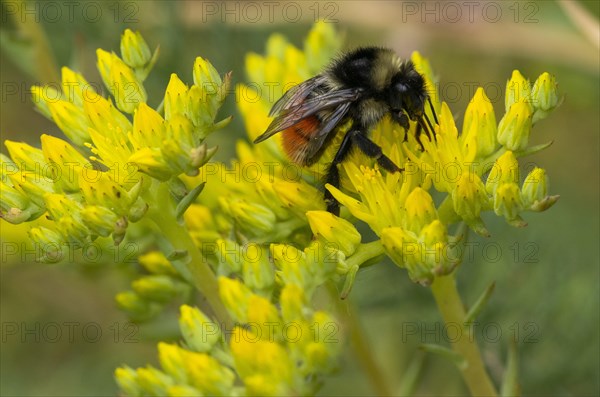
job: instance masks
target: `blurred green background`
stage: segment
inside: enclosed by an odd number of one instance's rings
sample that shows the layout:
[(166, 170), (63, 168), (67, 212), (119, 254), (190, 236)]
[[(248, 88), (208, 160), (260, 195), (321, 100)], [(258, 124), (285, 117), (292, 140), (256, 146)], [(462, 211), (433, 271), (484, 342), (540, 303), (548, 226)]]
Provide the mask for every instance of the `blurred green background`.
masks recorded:
[[(528, 228), (514, 229), (495, 217), (486, 218), (492, 239), (473, 238), (473, 251), (459, 270), (459, 289), (466, 302), (472, 302), (494, 280), (497, 287), (475, 330), (487, 364), (497, 384), (503, 372), (509, 342), (515, 335), (519, 343), (521, 387), (524, 395), (599, 395), (599, 386), (599, 149), (599, 2), (568, 1), (466, 2), (251, 2), (178, 2), (158, 1), (60, 2), (29, 2), (2, 1), (0, 130), (3, 138), (38, 145), (40, 133), (60, 134), (57, 128), (33, 110), (27, 90), (33, 84), (53, 81), (56, 65), (68, 65), (83, 73), (90, 82), (101, 82), (95, 67), (95, 48), (118, 51), (119, 36), (126, 27), (141, 31), (152, 48), (160, 44), (161, 56), (146, 84), (151, 105), (157, 105), (172, 72), (189, 82), (194, 58), (199, 55), (209, 59), (219, 71), (233, 70), (235, 83), (244, 81), (244, 54), (263, 51), (266, 38), (273, 32), (283, 33), (299, 46), (316, 17), (326, 18), (345, 34), (347, 48), (370, 44), (389, 46), (405, 57), (417, 49), (429, 59), (440, 80), (440, 91), (461, 124), (465, 107), (478, 84), (485, 87), (500, 120), (504, 107), (504, 86), (514, 68), (533, 81), (544, 70), (554, 74), (566, 99), (561, 107), (534, 127), (531, 138), (534, 143), (555, 142), (548, 150), (520, 161), (525, 171), (535, 164), (546, 169), (551, 181), (550, 193), (562, 195), (557, 205), (544, 214), (527, 214)], [(126, 317), (115, 308), (113, 296), (128, 287), (128, 270), (111, 266), (40, 265), (7, 253), (8, 242), (24, 237), (21, 229), (9, 228), (1, 221), (2, 260), (0, 302), (2, 324), (0, 394), (8, 396), (83, 396), (114, 395), (113, 369), (124, 362), (133, 367), (156, 362), (155, 341), (174, 332), (169, 326), (128, 328)], [(350, 299), (355, 303), (381, 368), (398, 394), (408, 369), (421, 366), (422, 374), (414, 395), (457, 395), (465, 392), (458, 371), (444, 358), (422, 354), (417, 346), (445, 335), (430, 292), (409, 282), (405, 272), (385, 262), (360, 272)], [(373, 392), (351, 352), (343, 357), (341, 371), (327, 381), (321, 395), (368, 395)], [(228, 129), (209, 138), (220, 147), (217, 159), (226, 161), (234, 156), (234, 142), (245, 136), (238, 116)], [(45, 37), (56, 64), (40, 64), (29, 49)], [(222, 114), (238, 114), (231, 96)], [(29, 33), (38, 30), (39, 37), (25, 35), (24, 25)]]

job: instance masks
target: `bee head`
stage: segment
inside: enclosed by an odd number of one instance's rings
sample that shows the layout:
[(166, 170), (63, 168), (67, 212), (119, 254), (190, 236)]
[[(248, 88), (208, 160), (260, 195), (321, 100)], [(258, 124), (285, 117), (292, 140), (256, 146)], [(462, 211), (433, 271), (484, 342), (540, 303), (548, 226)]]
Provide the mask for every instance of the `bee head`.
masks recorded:
[(388, 98), (389, 104), (393, 112), (401, 114), (404, 113), (412, 120), (416, 120), (422, 116), (424, 112), (425, 102), (428, 96), (426, 91), (424, 78), (416, 71), (412, 62), (406, 62), (401, 65), (400, 69), (393, 77), (389, 87)]

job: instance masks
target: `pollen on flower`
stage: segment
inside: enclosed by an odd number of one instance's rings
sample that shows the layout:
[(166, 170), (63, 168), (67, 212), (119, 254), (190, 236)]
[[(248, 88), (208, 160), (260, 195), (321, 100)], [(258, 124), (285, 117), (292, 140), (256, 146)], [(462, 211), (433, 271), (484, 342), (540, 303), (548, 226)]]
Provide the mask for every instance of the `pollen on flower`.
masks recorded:
[(380, 171), (378, 169), (365, 166), (361, 165), (360, 170), (365, 181), (370, 181), (381, 175)]

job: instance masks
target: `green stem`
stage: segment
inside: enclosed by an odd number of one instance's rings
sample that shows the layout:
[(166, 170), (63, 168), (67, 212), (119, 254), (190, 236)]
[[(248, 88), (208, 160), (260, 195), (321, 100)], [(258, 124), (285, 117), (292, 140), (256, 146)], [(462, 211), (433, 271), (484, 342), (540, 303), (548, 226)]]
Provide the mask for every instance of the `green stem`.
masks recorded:
[(355, 253), (352, 254), (347, 260), (347, 265), (350, 267), (356, 265), (360, 267), (364, 265), (367, 262), (379, 256), (384, 254), (384, 250), (380, 239), (372, 242), (359, 245)]
[[(149, 215), (176, 251), (186, 251), (188, 255), (188, 259), (186, 264), (191, 274), (195, 286), (207, 300), (220, 324), (230, 330), (233, 326), (233, 322), (220, 298), (218, 288), (218, 280), (205, 258), (202, 256), (185, 227), (177, 222), (174, 209), (170, 206), (158, 208), (156, 207), (149, 209)], [(147, 202), (156, 203), (170, 203), (170, 199), (167, 185), (164, 183), (160, 183), (155, 196)]]
[[(475, 339), (469, 334), (452, 341), (452, 349), (463, 357), (466, 364), (460, 367), (463, 377), (469, 389), (472, 396), (497, 396), (497, 392), (490, 378), (486, 371), (479, 348)], [(464, 327), (466, 315), (465, 310), (457, 290), (453, 273), (447, 276), (436, 277), (431, 285), (431, 289), (440, 312), (446, 325), (452, 324)]]
[(375, 395), (384, 396), (392, 396), (393, 394), (374, 357), (373, 350), (370, 346), (362, 325), (359, 320), (356, 310), (349, 300), (341, 300), (337, 290), (332, 283), (328, 283), (327, 287), (332, 300), (336, 305), (337, 313), (344, 326), (348, 328), (349, 332), (350, 345), (353, 349), (358, 361), (363, 368), (374, 390)]

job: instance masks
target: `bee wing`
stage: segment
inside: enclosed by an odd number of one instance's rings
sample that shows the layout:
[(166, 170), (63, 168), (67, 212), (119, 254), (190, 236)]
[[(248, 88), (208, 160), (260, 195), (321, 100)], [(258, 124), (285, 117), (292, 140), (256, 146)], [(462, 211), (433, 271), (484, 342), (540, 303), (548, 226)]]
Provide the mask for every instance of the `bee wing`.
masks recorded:
[(350, 102), (346, 102), (339, 105), (335, 110), (323, 117), (318, 133), (311, 137), (305, 153), (305, 162), (309, 164), (313, 163), (329, 134), (339, 123), (347, 113), (352, 103)]
[(293, 107), (282, 109), (277, 116), (271, 123), (264, 133), (255, 139), (254, 143), (258, 143), (265, 140), (278, 132), (286, 129), (296, 124), (300, 121), (321, 111), (330, 109), (348, 103), (347, 107), (343, 107), (344, 113), (348, 110), (349, 104), (353, 102), (358, 98), (360, 91), (356, 89), (345, 89), (341, 90), (334, 90), (317, 96), (313, 98), (305, 99)]
[(323, 75), (318, 75), (301, 83), (291, 88), (278, 100), (274, 104), (269, 113), (269, 118), (284, 110), (297, 106), (312, 92), (319, 86), (325, 83), (326, 79)]

